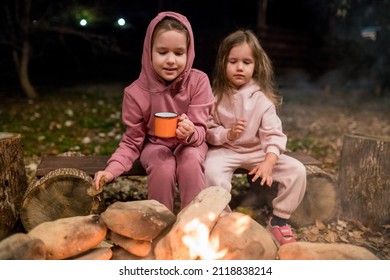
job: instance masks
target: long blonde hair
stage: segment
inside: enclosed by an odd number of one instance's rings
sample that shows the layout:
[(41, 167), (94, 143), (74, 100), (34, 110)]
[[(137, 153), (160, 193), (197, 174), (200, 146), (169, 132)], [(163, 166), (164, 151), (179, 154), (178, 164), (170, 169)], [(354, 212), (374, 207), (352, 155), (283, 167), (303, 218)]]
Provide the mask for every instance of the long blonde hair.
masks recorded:
[(259, 85), (263, 93), (277, 106), (281, 105), (282, 99), (280, 95), (276, 91), (274, 83), (274, 73), (271, 61), (264, 50), (255, 34), (250, 30), (237, 30), (224, 38), (218, 49), (214, 71), (213, 88), (214, 95), (217, 97), (217, 107), (220, 102), (224, 94), (232, 94), (232, 87), (226, 76), (227, 60), (231, 49), (236, 46), (245, 43), (249, 45), (252, 50), (255, 63), (253, 78)]

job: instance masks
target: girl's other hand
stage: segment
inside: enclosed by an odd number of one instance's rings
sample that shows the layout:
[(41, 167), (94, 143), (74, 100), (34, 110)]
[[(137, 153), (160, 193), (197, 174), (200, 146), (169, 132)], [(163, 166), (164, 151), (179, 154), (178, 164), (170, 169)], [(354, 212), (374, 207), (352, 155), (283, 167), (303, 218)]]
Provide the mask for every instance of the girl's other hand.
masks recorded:
[(234, 123), (232, 127), (228, 132), (227, 136), (230, 141), (232, 141), (236, 139), (245, 131), (247, 122), (245, 119), (241, 119)]
[(99, 171), (95, 174), (94, 178), (94, 182), (96, 190), (98, 190), (104, 186), (105, 184), (110, 182), (113, 181), (114, 177), (113, 174), (107, 171)]
[(260, 185), (263, 186), (265, 184), (270, 187), (272, 186), (273, 181), (272, 174), (273, 168), (278, 158), (276, 154), (275, 154), (271, 152), (267, 153), (265, 158), (263, 161), (256, 165), (256, 167), (251, 170), (248, 174), (249, 175), (254, 175), (251, 182), (255, 182), (258, 178), (262, 178), (261, 179)]
[(194, 133), (195, 130), (195, 126), (192, 121), (191, 122), (186, 114), (182, 114), (179, 118), (178, 126), (176, 130), (176, 136), (179, 140), (183, 140), (187, 138), (189, 136)]

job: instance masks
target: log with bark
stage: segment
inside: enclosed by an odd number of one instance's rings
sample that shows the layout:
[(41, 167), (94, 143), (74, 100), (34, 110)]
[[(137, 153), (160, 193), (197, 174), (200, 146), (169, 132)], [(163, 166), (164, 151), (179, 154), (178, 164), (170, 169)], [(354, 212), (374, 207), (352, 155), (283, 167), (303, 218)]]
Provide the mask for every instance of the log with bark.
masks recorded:
[(365, 135), (355, 134), (344, 134), (343, 145), (342, 144), (340, 167), (338, 182), (343, 213), (347, 218), (357, 219), (365, 225), (377, 229), (386, 224), (390, 224), (390, 138)]
[(295, 210), (290, 219), (291, 224), (299, 226), (306, 226), (315, 224), (316, 220), (327, 223), (334, 219), (339, 210), (339, 196), (336, 183), (330, 175), (318, 166), (310, 165), (305, 165), (307, 177), (307, 186), (304, 198), (296, 210)]
[(12, 234), (19, 221), (20, 209), (24, 192), (27, 188), (27, 179), (24, 164), (22, 138), (20, 134), (5, 132), (0, 132), (0, 240)]
[[(307, 226), (315, 224), (316, 220), (327, 223), (334, 219), (339, 210), (339, 196), (334, 179), (326, 172), (317, 165), (305, 164), (307, 180), (306, 192), (302, 201), (290, 218), (289, 223), (295, 226)], [(278, 190), (278, 182), (274, 182), (272, 187), (260, 187), (260, 178), (255, 182), (251, 182), (251, 176), (248, 176), (248, 180), (250, 187), (249, 191), (237, 202), (244, 207), (261, 207), (265, 205), (272, 211), (272, 200), (276, 197)]]
[(29, 186), (23, 199), (21, 214), (21, 220), (25, 229), (29, 231), (38, 225), (44, 222), (53, 221), (62, 218), (77, 216), (83, 216), (91, 214), (96, 214), (102, 212), (103, 202), (102, 192), (98, 193), (90, 192), (93, 187), (93, 179), (83, 171), (73, 168), (60, 168), (50, 172), (44, 176), (32, 182)]
[[(313, 162), (302, 159), (299, 160), (304, 163), (306, 169), (307, 183), (306, 191), (303, 199), (299, 206), (293, 213), (289, 221), (293, 225), (299, 227), (312, 225), (319, 221), (327, 223), (333, 220), (336, 216), (339, 210), (340, 205), (339, 200), (339, 196), (335, 181), (332, 176), (322, 169), (319, 164), (313, 164)], [(260, 187), (260, 178), (255, 182), (251, 182), (252, 176), (247, 176), (250, 187), (244, 195), (238, 194), (239, 198), (233, 206), (234, 207), (240, 206), (261, 208), (266, 205), (272, 212), (272, 200), (276, 197), (278, 190), (278, 182), (274, 182), (272, 187)], [(267, 217), (263, 217), (264, 221), (266, 223)]]

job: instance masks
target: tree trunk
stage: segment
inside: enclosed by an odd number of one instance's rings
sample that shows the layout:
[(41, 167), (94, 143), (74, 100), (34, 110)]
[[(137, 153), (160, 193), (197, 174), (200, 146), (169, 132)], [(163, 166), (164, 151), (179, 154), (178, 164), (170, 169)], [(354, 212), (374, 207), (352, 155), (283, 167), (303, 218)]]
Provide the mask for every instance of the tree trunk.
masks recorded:
[(343, 212), (348, 218), (357, 219), (367, 226), (377, 229), (383, 225), (390, 223), (390, 138), (385, 138), (362, 135), (345, 134), (341, 154), (340, 169), (338, 183), (341, 195), (342, 208)]
[(266, 16), (267, 4), (267, 0), (259, 0), (257, 1), (258, 5), (257, 22), (257, 28), (261, 30), (266, 28)]
[(13, 231), (19, 220), (20, 208), (24, 192), (27, 188), (27, 179), (24, 164), (24, 160), (23, 147), (21, 139), (22, 135), (4, 132), (0, 132), (0, 240), (13, 233)]
[(83, 216), (91, 214), (97, 214), (102, 211), (103, 201), (102, 193), (95, 194), (95, 192), (91, 193), (93, 186), (93, 178), (79, 169), (71, 168), (60, 168), (50, 172), (46, 175), (30, 184), (23, 199), (21, 214), (21, 220), (26, 230), (29, 231), (36, 226), (44, 222), (53, 221), (62, 218), (77, 216)]
[(13, 54), (14, 58), (14, 61), (18, 75), (19, 81), (22, 89), (24, 93), (28, 98), (33, 99), (37, 98), (38, 94), (32, 85), (30, 80), (29, 73), (30, 50), (30, 45), (29, 43), (26, 39), (23, 43), (22, 48), (22, 52), (20, 56), (19, 56), (17, 51), (15, 50)]

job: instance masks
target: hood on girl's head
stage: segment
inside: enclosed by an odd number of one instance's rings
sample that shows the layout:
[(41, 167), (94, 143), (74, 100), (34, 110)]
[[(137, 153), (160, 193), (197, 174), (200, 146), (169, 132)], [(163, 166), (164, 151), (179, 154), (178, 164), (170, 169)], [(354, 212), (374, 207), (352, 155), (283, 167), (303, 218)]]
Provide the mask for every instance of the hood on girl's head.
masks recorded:
[(173, 86), (176, 88), (178, 87), (177, 83), (181, 84), (186, 80), (193, 65), (195, 55), (194, 40), (192, 28), (190, 23), (185, 16), (175, 12), (167, 11), (158, 14), (149, 24), (146, 33), (144, 41), (142, 57), (142, 66), (140, 75), (138, 80), (142, 86), (147, 88), (152, 91), (158, 91), (168, 87), (165, 83), (162, 78), (158, 76), (154, 70), (152, 65), (151, 46), (152, 38), (154, 30), (157, 24), (165, 18), (168, 17), (175, 19), (182, 23), (188, 31), (189, 37), (189, 41), (187, 57), (187, 63), (185, 69), (181, 75), (175, 79), (178, 80), (169, 86), (177, 85)]

